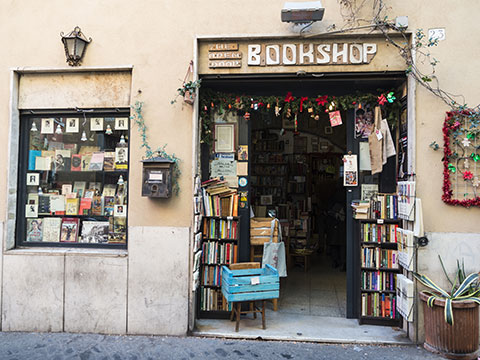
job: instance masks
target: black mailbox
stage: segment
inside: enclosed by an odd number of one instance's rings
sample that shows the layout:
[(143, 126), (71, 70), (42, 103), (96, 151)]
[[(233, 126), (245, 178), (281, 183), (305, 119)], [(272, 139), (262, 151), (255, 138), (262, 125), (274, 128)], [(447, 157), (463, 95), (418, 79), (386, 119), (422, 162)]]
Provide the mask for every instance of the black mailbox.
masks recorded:
[(143, 165), (142, 196), (154, 198), (169, 198), (172, 193), (172, 170), (174, 162), (170, 160), (161, 157), (157, 157), (141, 161)]

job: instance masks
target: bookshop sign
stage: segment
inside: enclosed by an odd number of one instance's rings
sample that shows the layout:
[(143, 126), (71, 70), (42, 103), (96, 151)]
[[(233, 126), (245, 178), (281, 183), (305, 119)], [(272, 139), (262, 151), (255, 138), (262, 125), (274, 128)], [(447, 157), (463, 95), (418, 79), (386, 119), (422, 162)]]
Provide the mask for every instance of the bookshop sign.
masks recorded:
[[(379, 38), (366, 37), (363, 41), (346, 37), (342, 38), (314, 40), (282, 39), (270, 40), (266, 39), (252, 40), (251, 39), (226, 41), (199, 41), (199, 73), (204, 74), (261, 72), (265, 73), (282, 71), (287, 72), (294, 72), (303, 69), (310, 71), (335, 71), (357, 71), (404, 70), (405, 65), (399, 61), (394, 49)], [(376, 56), (382, 56), (381, 61), (373, 61)]]

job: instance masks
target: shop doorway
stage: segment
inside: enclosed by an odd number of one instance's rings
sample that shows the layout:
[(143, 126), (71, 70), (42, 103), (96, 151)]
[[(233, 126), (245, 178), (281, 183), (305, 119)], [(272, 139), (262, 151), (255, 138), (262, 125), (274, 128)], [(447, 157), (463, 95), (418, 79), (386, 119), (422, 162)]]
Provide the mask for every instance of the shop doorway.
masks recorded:
[[(382, 89), (400, 88), (404, 82), (404, 74), (373, 75), (369, 74), (332, 74), (328, 76), (304, 78), (288, 75), (245, 77), (203, 77), (202, 94), (228, 94), (241, 100), (246, 94), (270, 99), (270, 103), (254, 104), (251, 111), (235, 114), (220, 108), (212, 110), (212, 124), (235, 123), (237, 156), (242, 156), (240, 146), (245, 146), (244, 160), (248, 161), (248, 168), (242, 176), (246, 183), (238, 191), (244, 204), (238, 209), (240, 235), (238, 253), (239, 261), (250, 261), (250, 217), (275, 217), (279, 219), (286, 248), (288, 276), (281, 281), (280, 297), (277, 312), (270, 304), (268, 318), (287, 324), (300, 316), (314, 323), (322, 318), (327, 318), (331, 321), (358, 317), (360, 305), (359, 284), (360, 251), (352, 218), (351, 201), (360, 198), (360, 187), (343, 187), (343, 155), (350, 152), (358, 154), (361, 141), (366, 139), (356, 138), (355, 129), (355, 110), (343, 110), (338, 103), (332, 105), (333, 110), (340, 110), (341, 125), (333, 126), (328, 113), (311, 113), (306, 101), (304, 111), (292, 111), (290, 117), (285, 108), (276, 115), (275, 99), (290, 96), (316, 99), (320, 93), (340, 97), (347, 94), (366, 94)], [(358, 173), (359, 186), (363, 181), (377, 183), (384, 191), (395, 178), (395, 158), (387, 166), (384, 173), (373, 178), (366, 173)], [(201, 165), (202, 181), (208, 181), (211, 177), (211, 161), (217, 156), (211, 146), (203, 145), (201, 153)], [(225, 106), (232, 105), (226, 100)], [(364, 111), (374, 111), (369, 108)]]

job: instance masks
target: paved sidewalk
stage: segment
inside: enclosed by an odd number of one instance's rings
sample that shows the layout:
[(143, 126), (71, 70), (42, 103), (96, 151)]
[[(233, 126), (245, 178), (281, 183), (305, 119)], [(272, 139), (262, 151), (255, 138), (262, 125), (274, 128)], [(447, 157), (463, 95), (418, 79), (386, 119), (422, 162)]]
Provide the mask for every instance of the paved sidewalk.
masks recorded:
[(387, 346), (341, 345), (292, 342), (241, 340), (234, 340), (192, 337), (134, 336), (109, 336), (89, 334), (76, 334), (56, 333), (52, 334), (38, 333), (0, 333), (0, 360), (69, 359), (92, 360), (118, 360), (127, 359), (131, 360), (150, 359), (198, 360), (205, 359), (213, 360), (218, 359), (224, 360), (235, 359), (300, 359), (304, 360), (311, 359), (384, 359), (389, 360), (440, 359), (440, 357), (427, 352), (423, 348), (414, 346)]

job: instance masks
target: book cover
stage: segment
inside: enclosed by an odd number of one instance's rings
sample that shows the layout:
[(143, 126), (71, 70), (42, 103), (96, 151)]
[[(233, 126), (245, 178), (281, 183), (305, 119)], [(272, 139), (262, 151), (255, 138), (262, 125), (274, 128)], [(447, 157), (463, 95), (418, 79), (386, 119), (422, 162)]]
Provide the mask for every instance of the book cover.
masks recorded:
[(86, 186), (86, 182), (84, 181), (75, 181), (74, 183), (73, 192), (76, 193), (78, 198), (79, 198), (83, 197), (85, 192)]
[(124, 147), (119, 147), (115, 149), (115, 169), (127, 169), (128, 167), (128, 148)]
[(102, 196), (94, 196), (92, 202), (92, 215), (96, 216), (100, 216), (103, 215), (103, 211)]
[(49, 156), (45, 157), (41, 156), (37, 156), (35, 160), (35, 170), (48, 171), (50, 171), (52, 168), (52, 157)]
[(101, 171), (103, 170), (104, 158), (104, 152), (95, 152), (97, 153), (93, 153), (90, 161), (89, 168), (90, 171)]
[(55, 171), (70, 171), (71, 165), (71, 150), (57, 149), (55, 152), (54, 163), (54, 167)]
[(113, 196), (114, 198), (116, 191), (116, 185), (114, 184), (105, 184), (103, 190), (103, 196), (109, 196), (107, 197)]
[(77, 240), (78, 235), (79, 219), (77, 218), (63, 218), (62, 220), (61, 227), (60, 242), (76, 242)]
[(43, 241), (46, 242), (58, 242), (60, 241), (60, 237), (62, 218), (56, 217), (49, 217), (43, 219)]
[(108, 243), (109, 227), (109, 221), (83, 221), (82, 224), (81, 238), (79, 242), (86, 243)]
[(48, 195), (39, 195), (38, 212), (39, 215), (49, 215), (51, 214), (50, 201), (50, 196)]
[(58, 214), (65, 211), (65, 196), (63, 195), (50, 195), (50, 211), (55, 214)]
[(95, 195), (96, 190), (94, 189), (88, 188), (88, 190), (87, 188), (83, 197), (86, 198), (93, 199), (93, 198)]
[(92, 204), (92, 198), (82, 198), (80, 201), (80, 205), (78, 213), (80, 215), (89, 215)]
[(78, 154), (72, 154), (71, 159), (71, 171), (81, 171), (82, 169), (82, 156)]
[(103, 198), (104, 202), (103, 207), (104, 205), (104, 216), (113, 216), (115, 203), (115, 197), (113, 196), (104, 196)]
[(109, 232), (109, 237), (108, 242), (111, 243), (125, 243), (126, 241), (126, 218), (124, 217), (116, 217), (118, 218), (113, 218), (113, 232)]
[(100, 182), (89, 182), (88, 187), (90, 189), (94, 189), (95, 191), (95, 195), (99, 195), (101, 191), (102, 187), (102, 183)]
[(75, 198), (71, 199), (66, 199), (66, 215), (78, 215), (79, 205), (79, 199)]
[(104, 163), (103, 167), (104, 171), (114, 171), (115, 169), (115, 152), (105, 152), (104, 155)]
[(27, 197), (27, 204), (34, 204), (38, 205), (38, 201), (39, 197), (38, 193), (34, 192), (36, 193), (29, 193)]
[(36, 158), (41, 156), (41, 151), (39, 150), (31, 150), (29, 151), (28, 170), (35, 170), (36, 168)]
[(81, 171), (89, 171), (90, 161), (91, 163), (92, 154), (90, 153), (86, 153), (88, 154), (82, 154), (82, 160)]
[(43, 238), (42, 225), (42, 219), (36, 218), (32, 218), (34, 219), (27, 219), (27, 228), (26, 241), (29, 242), (41, 242)]

